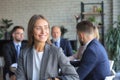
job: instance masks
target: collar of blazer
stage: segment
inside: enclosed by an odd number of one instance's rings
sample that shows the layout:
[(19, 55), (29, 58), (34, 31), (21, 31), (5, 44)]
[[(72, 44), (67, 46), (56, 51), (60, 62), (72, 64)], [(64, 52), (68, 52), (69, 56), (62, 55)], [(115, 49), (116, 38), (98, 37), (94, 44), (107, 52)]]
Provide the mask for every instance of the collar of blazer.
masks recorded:
[[(25, 51), (30, 54), (26, 54), (25, 60), (26, 60), (28, 61), (26, 62), (27, 61), (23, 62), (25, 63), (26, 66), (27, 64), (27, 69), (26, 67), (28, 79), (32, 79), (32, 75), (33, 63), (33, 52), (34, 54), (33, 50), (33, 46), (32, 46), (27, 50), (29, 51)], [(42, 64), (41, 67), (40, 73), (43, 75), (40, 75), (41, 80), (43, 77), (44, 75), (45, 77), (44, 73), (45, 73), (48, 62), (50, 53), (49, 54), (50, 50), (50, 46), (52, 46), (46, 43), (44, 51), (43, 56), (41, 63)], [(26, 59), (26, 57), (27, 57), (27, 58)]]

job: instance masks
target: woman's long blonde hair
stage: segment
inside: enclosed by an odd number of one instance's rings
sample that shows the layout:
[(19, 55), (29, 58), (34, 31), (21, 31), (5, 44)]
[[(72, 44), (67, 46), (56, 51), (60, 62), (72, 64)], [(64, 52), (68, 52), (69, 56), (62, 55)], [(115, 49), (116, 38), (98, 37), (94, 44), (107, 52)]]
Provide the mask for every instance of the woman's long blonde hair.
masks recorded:
[(98, 27), (96, 25), (94, 31), (95, 37), (98, 41), (100, 37)]

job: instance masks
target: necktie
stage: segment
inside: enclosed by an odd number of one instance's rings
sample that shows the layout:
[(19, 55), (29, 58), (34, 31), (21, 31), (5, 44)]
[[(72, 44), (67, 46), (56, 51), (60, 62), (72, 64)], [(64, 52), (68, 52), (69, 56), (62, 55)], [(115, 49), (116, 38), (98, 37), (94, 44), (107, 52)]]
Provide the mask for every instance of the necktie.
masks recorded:
[(20, 52), (20, 45), (16, 45), (17, 57), (18, 59)]
[(59, 47), (58, 46), (58, 42), (56, 42), (58, 41), (54, 42), (55, 46)]

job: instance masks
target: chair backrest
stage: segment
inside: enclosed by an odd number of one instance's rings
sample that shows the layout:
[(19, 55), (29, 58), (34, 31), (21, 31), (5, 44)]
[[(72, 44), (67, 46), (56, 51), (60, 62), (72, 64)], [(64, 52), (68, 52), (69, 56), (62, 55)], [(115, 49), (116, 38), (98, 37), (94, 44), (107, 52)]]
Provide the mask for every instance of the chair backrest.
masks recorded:
[(114, 62), (113, 60), (109, 60), (110, 68), (110, 70), (112, 70)]
[(110, 76), (106, 76), (105, 80), (113, 80), (113, 78), (114, 78), (116, 73), (115, 72), (112, 68), (113, 68), (114, 61), (113, 60), (109, 60), (110, 67), (111, 75)]

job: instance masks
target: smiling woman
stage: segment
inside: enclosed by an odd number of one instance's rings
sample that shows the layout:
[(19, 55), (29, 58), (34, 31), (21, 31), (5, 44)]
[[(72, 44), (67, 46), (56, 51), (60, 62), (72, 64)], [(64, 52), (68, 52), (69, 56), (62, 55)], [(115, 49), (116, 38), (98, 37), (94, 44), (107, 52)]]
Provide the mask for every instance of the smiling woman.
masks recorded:
[[(45, 43), (46, 42), (49, 35), (49, 29), (48, 22), (44, 21), (46, 20), (40, 19), (36, 21), (35, 26), (33, 29), (33, 35), (35, 38), (34, 39), (38, 42)], [(36, 42), (35, 44), (37, 44)], [(41, 23), (42, 22), (44, 23)]]
[[(55, 46), (50, 43), (49, 37), (50, 33), (50, 29), (48, 21), (41, 15), (33, 15), (30, 20), (28, 24), (28, 47), (21, 51), (21, 54), (19, 58), (17, 72), (17, 80), (50, 80), (52, 79), (59, 80), (63, 79), (68, 80), (79, 80), (79, 76), (77, 74), (75, 69), (70, 63), (67, 58), (63, 53), (62, 49)], [(65, 75), (62, 75), (60, 77), (59, 73), (59, 68), (63, 71), (61, 72)]]

